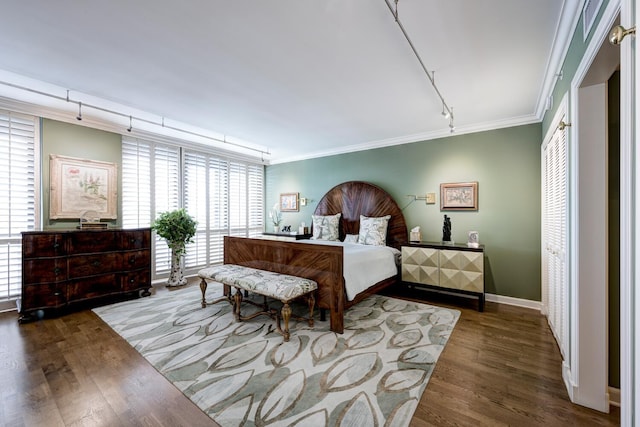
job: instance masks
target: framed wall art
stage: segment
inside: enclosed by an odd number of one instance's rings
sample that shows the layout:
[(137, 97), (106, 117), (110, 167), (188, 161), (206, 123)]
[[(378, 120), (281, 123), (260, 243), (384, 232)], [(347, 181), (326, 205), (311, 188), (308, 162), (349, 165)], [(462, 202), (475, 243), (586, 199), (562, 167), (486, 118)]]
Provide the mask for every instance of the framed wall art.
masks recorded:
[(280, 211), (287, 212), (287, 211), (294, 212), (299, 211), (298, 201), (299, 197), (299, 193), (281, 193), (280, 196), (280, 204), (279, 202)]
[(444, 183), (440, 185), (441, 198), (440, 198), (441, 210), (478, 210), (478, 182), (467, 182), (463, 183)]
[(79, 219), (86, 211), (94, 211), (100, 219), (117, 219), (117, 164), (62, 156), (51, 154), (50, 159), (50, 219)]

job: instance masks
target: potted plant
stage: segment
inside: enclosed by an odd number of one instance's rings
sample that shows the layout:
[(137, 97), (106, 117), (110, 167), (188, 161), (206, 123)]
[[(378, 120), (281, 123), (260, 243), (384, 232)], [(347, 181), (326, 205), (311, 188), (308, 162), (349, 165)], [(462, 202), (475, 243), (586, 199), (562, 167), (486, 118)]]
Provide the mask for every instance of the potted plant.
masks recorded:
[(279, 226), (282, 221), (282, 215), (278, 208), (278, 203), (276, 203), (272, 208), (269, 213), (269, 216), (273, 224), (273, 228), (275, 233), (278, 233), (279, 229)]
[(186, 284), (187, 280), (184, 275), (182, 259), (185, 252), (186, 244), (191, 243), (196, 231), (197, 222), (182, 209), (161, 213), (151, 226), (161, 238), (164, 238), (172, 252), (171, 261), (171, 272), (168, 281), (167, 286), (182, 286)]

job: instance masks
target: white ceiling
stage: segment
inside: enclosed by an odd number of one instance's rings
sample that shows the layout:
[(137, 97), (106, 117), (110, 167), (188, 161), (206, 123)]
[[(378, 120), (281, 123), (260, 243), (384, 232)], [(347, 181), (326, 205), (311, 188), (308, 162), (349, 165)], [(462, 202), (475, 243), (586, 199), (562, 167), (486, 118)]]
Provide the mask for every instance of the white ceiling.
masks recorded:
[[(22, 0), (4, 4), (0, 24), (0, 81), (45, 88), (59, 96), (69, 88), (71, 98), (90, 104), (112, 106), (124, 114), (168, 120), (270, 152), (267, 161), (278, 162), (449, 135), (448, 122), (441, 116), (442, 106), (384, 0), (197, 0), (178, 2), (150, 0), (60, 0), (56, 1)], [(429, 71), (435, 71), (435, 81), (448, 105), (453, 106), (457, 133), (539, 121), (551, 84), (544, 79), (562, 47), (553, 41), (565, 37), (580, 0), (399, 0), (399, 18)], [(19, 98), (16, 89), (0, 84), (0, 96)]]

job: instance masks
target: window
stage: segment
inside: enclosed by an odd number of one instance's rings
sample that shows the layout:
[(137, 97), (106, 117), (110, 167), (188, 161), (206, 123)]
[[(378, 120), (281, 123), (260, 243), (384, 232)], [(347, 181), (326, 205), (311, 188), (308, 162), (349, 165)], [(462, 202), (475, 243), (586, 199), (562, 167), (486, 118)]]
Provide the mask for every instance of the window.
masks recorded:
[[(225, 235), (245, 236), (250, 237), (261, 233), (263, 229), (263, 193), (264, 171), (262, 165), (228, 159), (218, 154), (145, 141), (124, 138), (122, 167), (123, 181), (123, 227), (148, 227), (159, 213), (184, 206), (188, 212), (198, 223), (194, 242), (188, 245), (185, 260), (186, 271), (192, 273), (209, 264), (223, 262), (223, 239)], [(164, 240), (156, 237), (154, 254), (155, 264), (154, 279), (168, 274), (170, 267), (170, 251)]]
[(184, 183), (185, 207), (198, 223), (194, 244), (188, 245), (185, 266), (189, 271), (194, 271), (203, 266), (223, 261), (223, 239), (225, 235), (251, 237), (263, 232), (263, 185), (264, 179), (263, 166), (249, 163), (225, 159), (218, 155), (186, 150), (184, 158)]
[(15, 308), (15, 300), (21, 296), (21, 231), (35, 230), (38, 219), (39, 201), (36, 197), (39, 174), (37, 169), (35, 143), (38, 131), (36, 117), (0, 110), (0, 201), (0, 271), (0, 310)]

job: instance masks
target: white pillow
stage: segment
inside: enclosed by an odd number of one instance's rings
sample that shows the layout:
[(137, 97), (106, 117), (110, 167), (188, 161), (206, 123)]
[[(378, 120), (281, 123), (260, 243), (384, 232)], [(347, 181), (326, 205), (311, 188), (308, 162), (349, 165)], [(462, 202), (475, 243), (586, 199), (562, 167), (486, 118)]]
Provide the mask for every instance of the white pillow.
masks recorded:
[(339, 222), (341, 217), (341, 213), (327, 216), (312, 215), (313, 233), (311, 239), (338, 241), (339, 239)]
[(358, 243), (366, 245), (377, 245), (382, 246), (386, 245), (386, 237), (388, 225), (388, 222), (391, 216), (389, 215), (382, 217), (368, 217), (361, 215), (360, 218), (360, 225)]
[(359, 234), (348, 234), (345, 236), (344, 243), (358, 243)]

